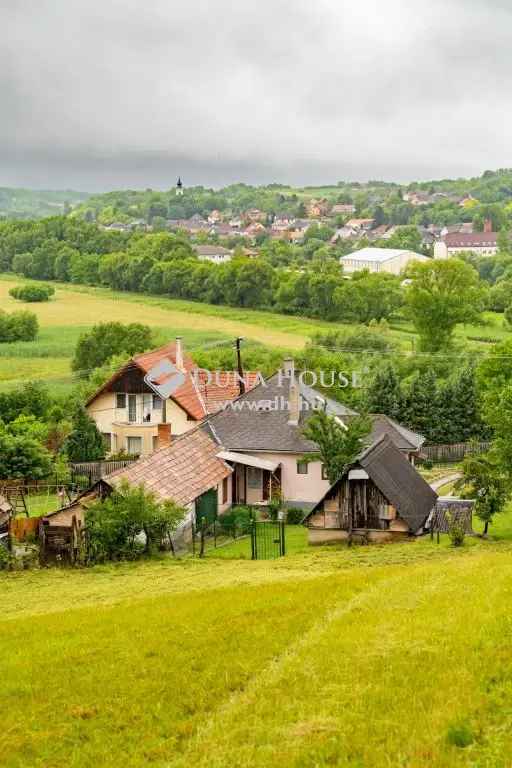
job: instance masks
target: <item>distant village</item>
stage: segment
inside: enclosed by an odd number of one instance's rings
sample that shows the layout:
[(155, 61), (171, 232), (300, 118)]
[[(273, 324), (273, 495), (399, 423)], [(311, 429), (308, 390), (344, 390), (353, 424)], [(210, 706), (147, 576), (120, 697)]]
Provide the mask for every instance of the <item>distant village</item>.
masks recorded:
[[(380, 223), (378, 218), (356, 216), (357, 206), (353, 203), (331, 202), (326, 198), (312, 197), (303, 203), (304, 217), (291, 212), (274, 214), (252, 207), (238, 213), (214, 209), (206, 215), (196, 213), (185, 219), (165, 219), (159, 222), (158, 228), (144, 219), (137, 218), (100, 225), (104, 230), (123, 232), (165, 230), (186, 232), (195, 243), (194, 249), (199, 259), (219, 264), (231, 261), (236, 250), (228, 244), (234, 240), (238, 243), (238, 253), (251, 258), (258, 257), (258, 248), (263, 242), (281, 241), (295, 245), (302, 245), (310, 228), (326, 227), (332, 230), (328, 243), (333, 248), (340, 247), (344, 250), (338, 259), (346, 274), (366, 268), (371, 272), (388, 272), (398, 275), (413, 258), (423, 260), (428, 257), (444, 258), (469, 251), (480, 256), (494, 256), (498, 250), (498, 232), (494, 231), (491, 219), (485, 219), (482, 231), (476, 231), (473, 221), (462, 221), (449, 225), (392, 224)], [(471, 194), (459, 195), (442, 192), (404, 191), (402, 201), (415, 208), (443, 203), (458, 206), (463, 214), (480, 204)], [(410, 230), (411, 226), (417, 228), (420, 253), (404, 248), (394, 248), (389, 241), (405, 229)], [(184, 194), (183, 182), (179, 178), (175, 193), (178, 199)]]

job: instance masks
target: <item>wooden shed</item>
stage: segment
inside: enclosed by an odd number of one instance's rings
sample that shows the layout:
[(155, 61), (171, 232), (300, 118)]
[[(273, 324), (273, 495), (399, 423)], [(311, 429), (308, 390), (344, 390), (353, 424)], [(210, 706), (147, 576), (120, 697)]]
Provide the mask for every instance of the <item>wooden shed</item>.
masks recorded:
[(437, 495), (402, 453), (398, 450), (389, 436), (385, 435), (361, 453), (306, 517), (309, 544), (320, 544), (344, 540), (350, 537), (366, 541), (391, 541), (422, 533), (425, 523), (437, 501)]

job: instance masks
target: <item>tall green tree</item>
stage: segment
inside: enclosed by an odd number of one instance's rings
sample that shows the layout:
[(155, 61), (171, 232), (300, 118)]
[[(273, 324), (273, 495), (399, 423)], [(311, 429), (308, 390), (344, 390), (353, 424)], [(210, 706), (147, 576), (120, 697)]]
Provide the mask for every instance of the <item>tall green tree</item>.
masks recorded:
[(86, 376), (90, 374), (92, 370), (102, 365), (113, 356), (125, 353), (127, 357), (146, 350), (152, 345), (152, 332), (150, 327), (139, 323), (124, 324), (117, 322), (109, 322), (95, 325), (92, 330), (81, 335), (78, 341), (72, 363), (73, 371), (79, 372)]
[[(344, 427), (338, 420), (322, 411), (316, 411), (308, 420), (303, 430), (304, 436), (318, 445), (320, 458), (324, 466), (328, 481), (332, 485), (342, 475), (344, 471), (364, 448), (365, 440), (371, 429), (370, 420), (364, 416), (360, 416), (353, 419)], [(304, 458), (309, 461), (318, 461), (319, 455), (315, 453), (309, 453)]]
[(406, 287), (405, 300), (406, 310), (420, 337), (420, 346), (423, 351), (434, 353), (450, 347), (452, 343), (454, 330), (458, 324), (477, 321), (485, 304), (486, 290), (479, 278), (477, 271), (470, 265), (457, 258), (444, 259), (426, 262), (413, 262), (407, 271), (407, 276), (412, 282)]
[(484, 535), (487, 534), (489, 525), (493, 520), (495, 515), (503, 511), (510, 492), (510, 484), (499, 462), (493, 454), (489, 453), (476, 456), (470, 456), (466, 458), (463, 464), (464, 479), (470, 490), (471, 497), (475, 499), (475, 513), (484, 523)]
[(429, 369), (424, 373), (418, 372), (413, 376), (405, 396), (405, 404), (403, 413), (406, 424), (412, 429), (420, 433), (430, 441), (436, 441), (436, 429), (439, 422), (438, 407), (438, 393), (436, 377), (433, 371)]
[(391, 363), (387, 363), (386, 365), (378, 369), (368, 388), (366, 395), (366, 404), (368, 412), (373, 413), (381, 413), (397, 420), (401, 418), (403, 411), (403, 393), (401, 383), (395, 367)]
[(101, 433), (99, 432), (93, 419), (90, 418), (83, 406), (77, 406), (72, 419), (72, 430), (64, 444), (64, 451), (67, 455), (69, 460), (73, 462), (80, 462), (100, 460), (104, 458), (105, 452), (105, 447)]

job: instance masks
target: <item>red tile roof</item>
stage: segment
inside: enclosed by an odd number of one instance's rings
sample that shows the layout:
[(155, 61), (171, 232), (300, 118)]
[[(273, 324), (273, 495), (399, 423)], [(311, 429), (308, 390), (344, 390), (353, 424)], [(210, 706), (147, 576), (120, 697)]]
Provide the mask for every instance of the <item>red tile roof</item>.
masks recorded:
[(471, 249), (471, 247), (496, 247), (498, 233), (494, 232), (474, 232), (470, 233), (464, 232), (448, 233), (444, 238), (444, 242), (448, 248), (453, 247), (457, 247)]
[(129, 466), (103, 478), (105, 482), (114, 487), (124, 478), (132, 485), (144, 485), (146, 490), (154, 492), (160, 500), (172, 500), (181, 505), (187, 505), (199, 496), (217, 485), (232, 472), (231, 467), (218, 457), (219, 447), (202, 428), (197, 428), (178, 437), (169, 445), (158, 450), (146, 457), (140, 459)]
[[(217, 412), (225, 402), (232, 400), (240, 395), (238, 380), (234, 371), (220, 371), (218, 375), (212, 374), (213, 380), (209, 384), (207, 375), (199, 370), (190, 355), (183, 354), (183, 366), (187, 374), (185, 382), (171, 395), (171, 399), (184, 409), (191, 418), (198, 421), (210, 414)], [(176, 365), (176, 343), (172, 342), (161, 347), (135, 356), (113, 375), (86, 403), (88, 405), (101, 393), (105, 391), (126, 371), (131, 367), (135, 366), (146, 374), (159, 362), (166, 359)], [(244, 376), (246, 384), (246, 391), (252, 389), (259, 381), (258, 372), (246, 372)], [(169, 374), (165, 374), (155, 380), (155, 384), (163, 384)]]

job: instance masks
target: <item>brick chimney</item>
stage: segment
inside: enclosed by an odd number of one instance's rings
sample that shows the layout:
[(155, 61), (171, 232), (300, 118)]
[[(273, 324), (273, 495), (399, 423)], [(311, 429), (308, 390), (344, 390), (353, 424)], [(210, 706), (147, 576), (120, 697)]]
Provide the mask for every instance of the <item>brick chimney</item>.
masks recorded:
[(171, 436), (171, 423), (159, 423), (157, 429), (158, 429), (157, 438), (157, 449), (159, 449), (170, 445), (172, 437)]
[(492, 224), (492, 220), (488, 218), (484, 220), (484, 230), (483, 228), (484, 233), (490, 233), (493, 231)]
[(184, 371), (183, 352), (182, 337), (177, 336), (175, 341), (176, 357), (176, 366), (179, 371)]

